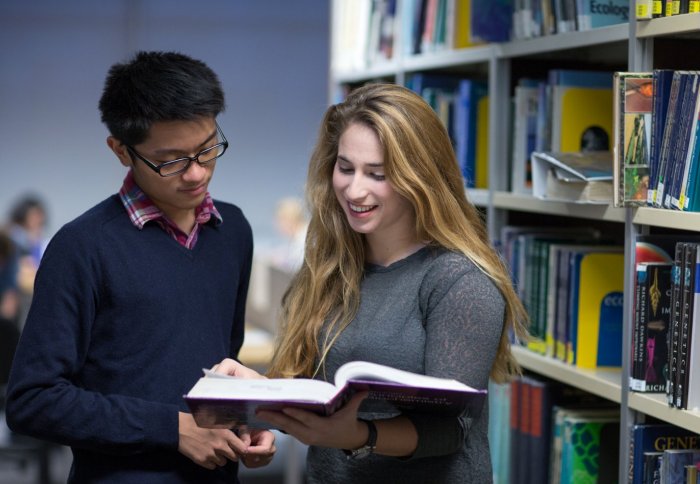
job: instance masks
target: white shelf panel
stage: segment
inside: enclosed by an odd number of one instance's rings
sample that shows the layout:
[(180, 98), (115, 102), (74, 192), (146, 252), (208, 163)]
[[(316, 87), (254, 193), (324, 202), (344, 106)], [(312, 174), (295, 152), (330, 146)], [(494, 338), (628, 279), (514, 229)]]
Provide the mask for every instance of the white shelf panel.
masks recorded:
[(683, 212), (674, 210), (660, 209), (648, 207), (641, 207), (636, 209), (632, 219), (635, 224), (694, 231), (700, 231), (700, 213), (696, 212)]
[(617, 403), (621, 403), (621, 373), (620, 369), (598, 370), (590, 370), (577, 368), (554, 359), (540, 355), (519, 346), (513, 346), (512, 350), (519, 364), (524, 368), (565, 383)]
[(406, 71), (418, 71), (468, 65), (472, 64), (487, 63), (493, 57), (495, 45), (486, 45), (462, 49), (438, 51), (438, 52), (426, 53), (408, 57), (402, 59), (402, 68)]
[(485, 189), (478, 189), (468, 188), (467, 191), (467, 197), (474, 205), (484, 207), (488, 205), (489, 197), (489, 191)]
[(700, 35), (700, 13), (695, 13), (691, 14), (686, 14), (669, 17), (658, 18), (645, 21), (638, 21), (636, 27), (637, 38), (644, 38), (660, 36), (670, 36), (696, 33)]
[(685, 428), (700, 434), (700, 412), (696, 411), (690, 411), (669, 407), (667, 403), (665, 394), (649, 394), (632, 392), (630, 391), (628, 397), (628, 404), (629, 408), (657, 418), (677, 426)]
[(532, 196), (511, 194), (510, 192), (495, 192), (494, 197), (494, 206), (498, 208), (556, 215), (579, 218), (610, 221), (624, 223), (625, 219), (625, 208), (614, 208), (610, 205), (573, 203), (539, 199)]
[(508, 58), (553, 52), (560, 50), (572, 49), (629, 40), (629, 24), (625, 23), (586, 31), (571, 32), (534, 38), (530, 39), (514, 41), (497, 45), (496, 56), (504, 58)]

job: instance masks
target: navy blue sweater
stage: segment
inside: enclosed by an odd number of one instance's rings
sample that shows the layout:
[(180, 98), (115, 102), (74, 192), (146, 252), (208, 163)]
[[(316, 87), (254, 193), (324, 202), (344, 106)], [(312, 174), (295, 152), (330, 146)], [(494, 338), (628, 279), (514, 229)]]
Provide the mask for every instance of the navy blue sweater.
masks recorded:
[(7, 418), (12, 430), (73, 447), (74, 459), (70, 482), (176, 483), (181, 482), (236, 482), (237, 466), (232, 463), (213, 472), (198, 466), (178, 452), (178, 411), (188, 411), (182, 397), (201, 375), (201, 369), (237, 354), (243, 339), (245, 305), (253, 251), (251, 228), (239, 208), (219, 201), (215, 202), (224, 222), (216, 226), (209, 224), (203, 227), (193, 251), (184, 248), (154, 222), (139, 230), (131, 222), (119, 198), (115, 194), (62, 228), (49, 243), (38, 273), (33, 301), (14, 361), (8, 389)]

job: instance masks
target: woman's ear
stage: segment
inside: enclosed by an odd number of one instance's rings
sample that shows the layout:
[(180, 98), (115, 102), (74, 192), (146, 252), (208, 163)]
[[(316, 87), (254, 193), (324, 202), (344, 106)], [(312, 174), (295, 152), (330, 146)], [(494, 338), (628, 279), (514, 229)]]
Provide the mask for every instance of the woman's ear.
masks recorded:
[(113, 151), (120, 161), (122, 165), (127, 167), (131, 167), (133, 162), (129, 152), (125, 144), (124, 144), (113, 136), (109, 136), (106, 141), (109, 148)]

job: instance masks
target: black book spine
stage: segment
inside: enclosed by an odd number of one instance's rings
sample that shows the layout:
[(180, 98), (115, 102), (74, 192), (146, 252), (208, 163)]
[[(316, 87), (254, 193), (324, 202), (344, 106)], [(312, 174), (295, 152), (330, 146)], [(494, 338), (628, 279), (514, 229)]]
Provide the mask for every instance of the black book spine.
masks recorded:
[(683, 253), (684, 243), (678, 242), (675, 247), (674, 265), (672, 275), (673, 282), (671, 300), (671, 312), (670, 319), (671, 323), (668, 335), (669, 375), (666, 391), (667, 399), (669, 406), (675, 406), (675, 386), (678, 357), (678, 338), (680, 325), (682, 285), (681, 270), (683, 258)]
[(639, 342), (639, 357), (637, 371), (639, 380), (645, 381), (644, 372), (646, 365), (646, 338), (648, 323), (648, 317), (649, 293), (648, 295), (649, 278), (651, 275), (649, 271), (651, 268), (647, 266), (646, 276), (642, 282), (640, 289), (640, 299)]
[[(641, 265), (637, 265), (635, 281), (635, 297), (634, 316), (633, 339), (633, 359), (631, 369), (631, 376), (636, 381), (640, 381), (640, 368), (641, 370), (640, 361), (641, 356), (640, 352), (642, 347), (640, 344), (641, 332), (641, 313), (643, 284), (643, 280), (646, 275)], [(636, 384), (631, 388), (634, 390), (640, 390)]]
[(688, 366), (690, 359), (689, 344), (692, 330), (693, 312), (693, 304), (695, 289), (695, 276), (696, 260), (698, 248), (696, 243), (686, 243), (684, 253), (684, 269), (683, 308), (679, 340), (679, 357), (676, 390), (676, 407), (683, 408), (687, 408), (688, 386), (688, 377), (691, 370)]
[(671, 273), (673, 265), (669, 264), (654, 264), (649, 266), (647, 280), (647, 304), (646, 318), (647, 322), (644, 335), (645, 366), (643, 370), (645, 383), (645, 392), (665, 392), (666, 380), (665, 368), (668, 361), (667, 346), (667, 339), (671, 306)]

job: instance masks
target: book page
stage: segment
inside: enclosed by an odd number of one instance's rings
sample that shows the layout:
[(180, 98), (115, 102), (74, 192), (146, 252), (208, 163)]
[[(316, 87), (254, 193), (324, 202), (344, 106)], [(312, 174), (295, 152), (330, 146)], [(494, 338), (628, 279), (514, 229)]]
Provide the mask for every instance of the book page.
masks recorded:
[(335, 394), (337, 390), (333, 385), (319, 380), (303, 379), (248, 379), (216, 375), (203, 377), (196, 383), (186, 397), (237, 400), (291, 401), (315, 402), (324, 403), (330, 400)]
[(465, 391), (473, 391), (474, 389), (456, 380), (439, 378), (405, 371), (374, 363), (359, 361), (354, 361), (342, 365), (337, 371), (335, 377), (336, 387), (342, 388), (348, 380), (377, 380), (398, 383), (410, 386)]

